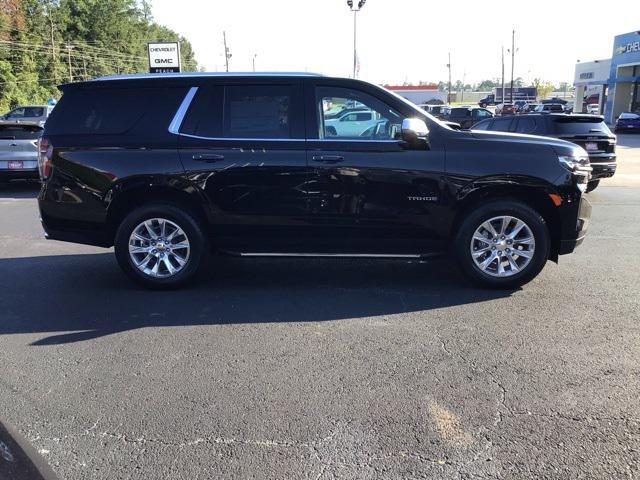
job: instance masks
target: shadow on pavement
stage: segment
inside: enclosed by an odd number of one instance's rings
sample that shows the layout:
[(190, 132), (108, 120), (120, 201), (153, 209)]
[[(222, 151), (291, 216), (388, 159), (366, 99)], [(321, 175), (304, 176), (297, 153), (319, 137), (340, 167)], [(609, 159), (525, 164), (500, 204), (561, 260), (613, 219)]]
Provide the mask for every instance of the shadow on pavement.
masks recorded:
[(0, 183), (0, 199), (36, 198), (40, 190), (40, 183), (37, 181), (12, 181), (5, 183)]
[(150, 291), (133, 284), (121, 273), (111, 253), (96, 254), (0, 259), (0, 318), (0, 334), (62, 332), (36, 341), (31, 345), (50, 345), (82, 341), (124, 331), (146, 327), (256, 323), (325, 321), (432, 310), (457, 305), (488, 301), (509, 295), (513, 292), (473, 289), (450, 262), (441, 259), (426, 263), (413, 262), (322, 259), (251, 259), (212, 257), (193, 286), (173, 291)]

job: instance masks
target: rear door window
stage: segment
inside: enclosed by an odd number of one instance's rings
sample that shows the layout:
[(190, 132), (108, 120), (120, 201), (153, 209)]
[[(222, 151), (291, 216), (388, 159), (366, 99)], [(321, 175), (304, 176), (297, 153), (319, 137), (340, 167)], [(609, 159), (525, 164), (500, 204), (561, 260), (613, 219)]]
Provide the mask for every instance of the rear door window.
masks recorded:
[(515, 128), (515, 132), (525, 134), (529, 134), (535, 131), (536, 127), (536, 122), (534, 118), (528, 117), (522, 117), (517, 119)]
[(494, 119), (492, 123), (491, 130), (502, 131), (508, 132), (510, 128), (511, 122), (512, 124), (512, 118), (510, 117), (508, 118), (498, 118)]
[(490, 126), (491, 121), (489, 120), (483, 120), (485, 121), (481, 121), (474, 125), (472, 127), (473, 130), (488, 130)]
[(291, 131), (291, 86), (279, 85), (235, 85), (225, 87), (225, 94), (223, 124), (223, 137), (228, 138), (285, 139), (292, 138)]

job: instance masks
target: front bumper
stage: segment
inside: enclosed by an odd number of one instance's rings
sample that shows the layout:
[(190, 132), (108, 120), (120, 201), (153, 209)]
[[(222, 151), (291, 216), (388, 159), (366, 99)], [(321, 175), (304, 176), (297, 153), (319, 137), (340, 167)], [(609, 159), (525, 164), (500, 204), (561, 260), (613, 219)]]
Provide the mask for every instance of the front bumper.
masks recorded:
[[(558, 253), (560, 255), (572, 253), (583, 241), (587, 233), (590, 221), (592, 207), (586, 196), (580, 196), (579, 199), (570, 199), (564, 208), (565, 212), (564, 216), (566, 220), (563, 225), (561, 238)], [(575, 223), (571, 219), (575, 219)]]

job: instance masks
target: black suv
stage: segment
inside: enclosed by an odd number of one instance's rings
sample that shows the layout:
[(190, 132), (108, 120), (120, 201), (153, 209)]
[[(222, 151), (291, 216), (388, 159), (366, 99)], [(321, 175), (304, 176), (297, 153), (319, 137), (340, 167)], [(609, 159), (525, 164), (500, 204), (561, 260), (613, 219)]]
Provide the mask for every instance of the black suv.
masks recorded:
[(598, 185), (602, 178), (612, 177), (616, 170), (616, 137), (609, 129), (602, 116), (577, 114), (568, 115), (560, 114), (532, 114), (522, 117), (493, 119), (482, 121), (472, 127), (473, 129), (499, 131), (554, 137), (569, 141), (583, 147), (589, 155), (591, 166), (593, 170), (591, 179), (588, 184), (587, 192), (593, 191)]
[(444, 114), (443, 119), (452, 122), (454, 122), (460, 125), (462, 129), (469, 129), (474, 124), (481, 120), (493, 117), (493, 115), (488, 109), (473, 107), (452, 107)]
[[(48, 238), (108, 247), (114, 245), (118, 263), (131, 278), (151, 287), (170, 287), (192, 279), (208, 250), (245, 256), (342, 256), (416, 258), (450, 250), (466, 273), (483, 286), (512, 287), (528, 282), (539, 273), (548, 260), (573, 251), (585, 235), (591, 208), (582, 195), (591, 169), (584, 149), (561, 140), (453, 130), (397, 95), (366, 82), (307, 74), (195, 74), (120, 75), (62, 86), (63, 96), (48, 121), (40, 145), (40, 170), (44, 184), (38, 197), (41, 219)], [(324, 118), (325, 110), (358, 102), (373, 112), (366, 123)]]

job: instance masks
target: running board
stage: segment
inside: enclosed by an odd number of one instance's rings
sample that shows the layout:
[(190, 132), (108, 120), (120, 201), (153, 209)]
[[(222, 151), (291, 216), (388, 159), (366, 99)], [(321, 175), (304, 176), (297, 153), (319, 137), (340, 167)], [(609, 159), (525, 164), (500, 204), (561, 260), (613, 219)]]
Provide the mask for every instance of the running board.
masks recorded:
[(281, 252), (277, 253), (273, 252), (239, 252), (238, 254), (242, 257), (320, 257), (343, 258), (379, 258), (414, 259), (418, 259), (430, 256), (436, 255), (438, 254), (428, 254), (424, 255), (418, 254), (362, 254), (336, 253), (295, 253)]

